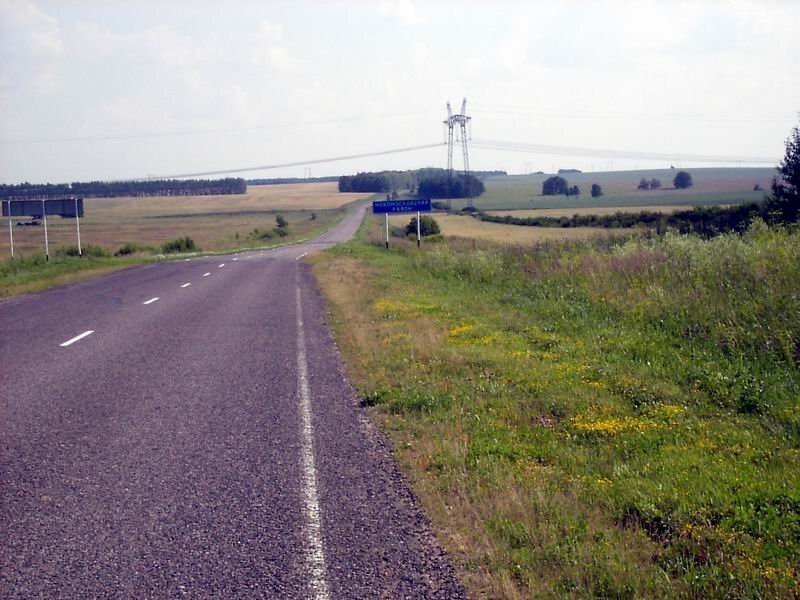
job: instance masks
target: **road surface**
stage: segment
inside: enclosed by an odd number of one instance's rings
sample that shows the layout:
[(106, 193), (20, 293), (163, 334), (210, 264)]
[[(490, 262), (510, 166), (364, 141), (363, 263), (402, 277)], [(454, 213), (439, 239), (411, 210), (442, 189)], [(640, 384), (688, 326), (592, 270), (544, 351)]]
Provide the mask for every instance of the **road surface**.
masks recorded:
[(158, 263), (0, 303), (0, 597), (83, 597), (458, 598), (464, 593), (384, 444), (362, 416), (327, 327), (325, 305), (303, 256), (350, 238), (362, 218), (363, 206), (330, 232), (312, 241), (271, 251)]

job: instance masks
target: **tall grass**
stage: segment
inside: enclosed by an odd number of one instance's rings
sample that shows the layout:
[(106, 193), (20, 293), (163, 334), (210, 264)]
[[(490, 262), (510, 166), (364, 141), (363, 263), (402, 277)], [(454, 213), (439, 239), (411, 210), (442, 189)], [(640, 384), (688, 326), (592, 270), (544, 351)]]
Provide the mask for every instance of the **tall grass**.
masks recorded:
[[(433, 519), (459, 562), (461, 574), (476, 595), (502, 596), (709, 597), (795, 597), (800, 591), (800, 286), (800, 234), (757, 222), (743, 235), (723, 235), (709, 241), (680, 235), (648, 236), (631, 240), (574, 241), (513, 248), (443, 242), (421, 252), (402, 246), (391, 254), (360, 241), (335, 251), (329, 260), (349, 276), (346, 290), (331, 284), (349, 321), (340, 333), (364, 394), (385, 423)], [(367, 268), (359, 285), (350, 255)]]

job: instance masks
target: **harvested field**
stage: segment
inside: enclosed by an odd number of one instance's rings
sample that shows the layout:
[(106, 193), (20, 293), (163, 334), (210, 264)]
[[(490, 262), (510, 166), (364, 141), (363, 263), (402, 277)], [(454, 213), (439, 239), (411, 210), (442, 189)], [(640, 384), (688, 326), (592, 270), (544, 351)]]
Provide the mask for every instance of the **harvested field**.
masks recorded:
[[(263, 242), (253, 239), (253, 230), (268, 231), (275, 227), (275, 216), (279, 212), (287, 218), (291, 234), (301, 236), (327, 227), (340, 216), (340, 207), (370, 196), (370, 194), (339, 194), (336, 182), (280, 185), (250, 186), (247, 193), (242, 195), (103, 198), (86, 198), (85, 203), (86, 218), (81, 219), (82, 243), (102, 246), (112, 252), (127, 242), (156, 247), (165, 241), (183, 236), (191, 236), (203, 250), (222, 250), (258, 245)], [(44, 253), (44, 227), (14, 227), (15, 249), (20, 257)], [(56, 217), (47, 219), (51, 253), (61, 246), (76, 244), (75, 221)], [(0, 261), (9, 258), (9, 239), (5, 222), (4, 235), (0, 236)]]
[[(521, 244), (554, 239), (567, 239), (586, 238), (601, 235), (605, 236), (622, 234), (629, 235), (630, 231), (612, 230), (605, 228), (565, 228), (523, 227), (478, 221), (474, 217), (455, 215), (439, 214), (433, 213), (434, 217), (439, 224), (443, 234), (448, 237), (462, 237), (508, 244)], [(406, 225), (411, 217), (406, 215), (390, 217), (390, 225), (398, 227)]]
[(575, 215), (596, 215), (600, 216), (611, 215), (619, 212), (628, 213), (636, 213), (645, 211), (649, 212), (664, 213), (669, 213), (691, 209), (685, 205), (654, 205), (652, 206), (583, 207), (523, 210), (507, 210), (487, 211), (489, 215), (503, 216), (507, 215), (520, 218), (535, 217), (571, 217)]

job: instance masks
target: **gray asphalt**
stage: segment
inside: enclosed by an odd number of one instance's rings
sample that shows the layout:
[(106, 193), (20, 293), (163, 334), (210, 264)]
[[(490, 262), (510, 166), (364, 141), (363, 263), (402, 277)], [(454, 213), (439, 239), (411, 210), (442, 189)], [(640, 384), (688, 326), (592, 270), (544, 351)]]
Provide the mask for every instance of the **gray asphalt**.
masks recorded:
[[(303, 255), (349, 239), (363, 216), (363, 207), (318, 239), (272, 251), (154, 264), (0, 303), (0, 597), (80, 597), (461, 598), (464, 593), (380, 434), (367, 421), (346, 378), (326, 321), (326, 307)], [(310, 426), (305, 428), (303, 390), (307, 383)], [(89, 330), (91, 334), (67, 346), (60, 345)]]

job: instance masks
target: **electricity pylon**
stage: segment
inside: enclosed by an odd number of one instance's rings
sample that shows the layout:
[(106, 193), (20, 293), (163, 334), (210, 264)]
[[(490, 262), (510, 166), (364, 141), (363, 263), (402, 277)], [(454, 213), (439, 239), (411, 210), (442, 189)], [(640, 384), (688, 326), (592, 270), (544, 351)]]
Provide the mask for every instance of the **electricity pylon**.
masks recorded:
[(448, 151), (448, 175), (452, 178), (453, 166), (454, 131), (457, 125), (460, 130), (460, 139), (462, 146), (465, 175), (469, 173), (469, 167), (467, 126), (472, 118), (466, 115), (466, 98), (464, 98), (462, 104), (460, 114), (453, 114), (449, 100), (447, 103), (448, 118), (443, 122), (447, 127), (448, 131), (447, 135)]

